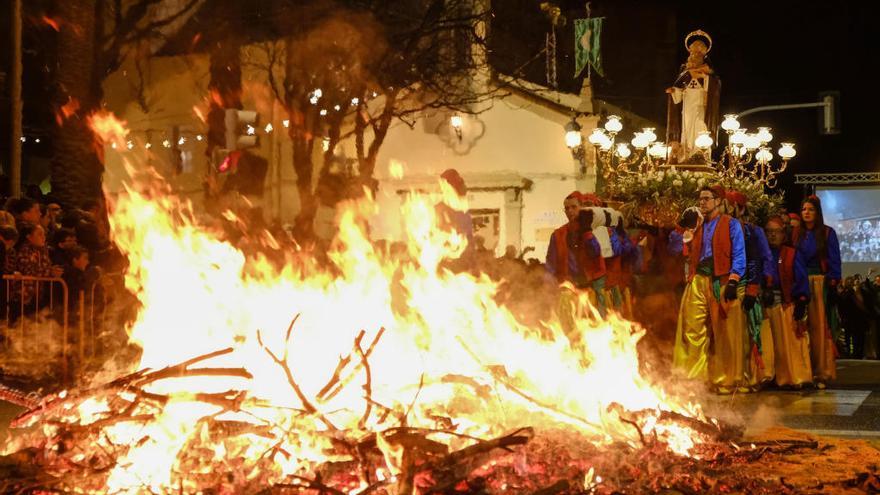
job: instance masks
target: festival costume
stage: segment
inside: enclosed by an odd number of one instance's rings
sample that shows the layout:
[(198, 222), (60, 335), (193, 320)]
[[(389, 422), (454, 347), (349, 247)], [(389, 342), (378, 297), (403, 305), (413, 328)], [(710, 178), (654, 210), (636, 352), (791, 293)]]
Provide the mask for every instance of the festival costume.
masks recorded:
[[(841, 266), (838, 240), (835, 231), (826, 225), (826, 251), (825, 256), (818, 252), (817, 243), (813, 231), (807, 229), (795, 248), (805, 264), (809, 278), (810, 296), (807, 317), (810, 341), (813, 376), (816, 381), (823, 382), (834, 379), (836, 375), (836, 366), (835, 361), (837, 353), (835, 342), (835, 335), (838, 331), (836, 310), (828, 304), (829, 290), (836, 290), (836, 284), (841, 278)], [(799, 239), (800, 235), (799, 229), (793, 233), (793, 239)]]
[(674, 345), (673, 365), (690, 378), (707, 379), (714, 386), (720, 389), (733, 389), (746, 383), (746, 369), (749, 347), (745, 327), (744, 314), (741, 310), (740, 303), (745, 291), (744, 287), (739, 286), (736, 300), (722, 301), (722, 292), (729, 279), (739, 281), (745, 273), (746, 258), (742, 226), (738, 221), (726, 215), (718, 215), (697, 228), (690, 248), (689, 281), (682, 299)]
[(635, 246), (631, 244), (627, 237), (618, 235), (618, 233), (615, 229), (608, 227), (598, 227), (607, 229), (613, 256), (605, 258), (606, 269), (607, 273), (606, 280), (605, 297), (608, 302), (609, 306), (617, 311), (627, 318), (631, 318), (631, 312), (626, 313), (625, 308), (625, 293), (626, 286), (624, 282), (624, 258), (632, 256)]
[(604, 312), (604, 300), (603, 294), (606, 270), (599, 243), (591, 231), (581, 233), (578, 226), (567, 223), (554, 231), (549, 242), (545, 266), (548, 272), (555, 277), (561, 288), (557, 309), (557, 313), (563, 329), (570, 338), (576, 336), (576, 320), (589, 315), (586, 302)]
[[(754, 387), (773, 380), (775, 375), (774, 341), (771, 326), (764, 325), (765, 309), (757, 300), (750, 310), (744, 309), (746, 320), (746, 330), (750, 340), (749, 384)], [(774, 261), (763, 229), (751, 223), (743, 222), (747, 262), (745, 282), (746, 286), (745, 292), (747, 296), (757, 298), (760, 292), (761, 287), (771, 275), (770, 268)]]
[(774, 292), (774, 304), (765, 308), (763, 327), (770, 327), (773, 338), (776, 378), (776, 383), (780, 386), (798, 386), (810, 383), (812, 379), (812, 369), (810, 359), (810, 341), (807, 329), (803, 322), (794, 322), (794, 302), (798, 300), (808, 301), (810, 293), (806, 268), (803, 261), (793, 247), (782, 246), (778, 248), (771, 248), (771, 252), (776, 262), (772, 264), (769, 282), (766, 288)]

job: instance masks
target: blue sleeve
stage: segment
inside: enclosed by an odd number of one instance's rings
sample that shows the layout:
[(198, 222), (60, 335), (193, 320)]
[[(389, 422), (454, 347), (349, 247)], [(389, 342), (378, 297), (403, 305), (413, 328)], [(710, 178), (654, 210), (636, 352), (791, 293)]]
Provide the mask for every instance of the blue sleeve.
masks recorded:
[(616, 230), (607, 226), (609, 233), (609, 237), (612, 248), (612, 252), (614, 256), (619, 256), (623, 254), (624, 247), (622, 241), (618, 235)]
[(763, 229), (759, 227), (755, 227), (756, 239), (759, 243), (759, 248), (761, 251), (762, 262), (763, 268), (762, 272), (763, 278), (762, 282), (773, 278), (775, 272), (773, 268), (776, 263), (776, 260), (771, 251)]
[(841, 272), (841, 261), (840, 254), (839, 243), (835, 230), (829, 227), (826, 246), (827, 248), (828, 274), (831, 280), (835, 280), (839, 281), (842, 277)]
[(731, 265), (731, 274), (735, 274), (741, 279), (745, 276), (746, 266), (746, 254), (743, 230), (739, 221), (735, 219), (730, 219), (730, 233), (732, 260)]
[(551, 236), (549, 240), (548, 247), (545, 259), (545, 268), (550, 274), (556, 275), (556, 261), (557, 257), (555, 237), (556, 233), (554, 232)]
[(681, 255), (683, 252), (683, 248), (684, 244), (683, 239), (683, 233), (676, 230), (672, 230), (669, 235), (667, 246), (667, 250), (668, 254), (673, 255)]
[(592, 232), (588, 232), (588, 233), (584, 235), (585, 245), (587, 249), (587, 253), (592, 257), (601, 256), (601, 248), (597, 239), (593, 236)]
[(794, 275), (793, 279), (792, 298), (797, 299), (803, 297), (808, 301), (810, 298), (810, 294), (808, 274), (805, 261), (800, 251), (796, 250), (794, 260), (793, 267)]
[(639, 253), (639, 250), (637, 245), (628, 235), (624, 235), (621, 241), (622, 249), (622, 253), (624, 257), (633, 258), (637, 257)]

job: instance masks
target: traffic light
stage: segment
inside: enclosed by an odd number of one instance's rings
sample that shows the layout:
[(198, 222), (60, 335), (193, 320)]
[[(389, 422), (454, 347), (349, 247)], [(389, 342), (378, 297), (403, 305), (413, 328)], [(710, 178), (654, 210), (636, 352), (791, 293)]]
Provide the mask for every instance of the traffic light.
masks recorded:
[(256, 135), (257, 119), (258, 115), (256, 111), (250, 111), (234, 109), (226, 109), (225, 118), (225, 140), (226, 144), (225, 148), (230, 152), (235, 150), (248, 148), (257, 146), (258, 142), (258, 136)]
[(841, 130), (840, 101), (840, 91), (827, 91), (819, 94), (820, 102), (825, 104), (820, 108), (819, 117), (819, 128), (820, 134), (827, 135), (831, 135), (840, 134)]

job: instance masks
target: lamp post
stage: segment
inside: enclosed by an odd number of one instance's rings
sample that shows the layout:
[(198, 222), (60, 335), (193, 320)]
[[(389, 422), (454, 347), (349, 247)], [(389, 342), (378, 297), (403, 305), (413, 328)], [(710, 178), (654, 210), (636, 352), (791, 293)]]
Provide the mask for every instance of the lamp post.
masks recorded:
[(450, 117), (450, 124), (455, 134), (459, 141), (463, 140), (462, 139), (462, 132), (463, 120), (462, 116), (458, 114), (455, 114)]
[(582, 127), (574, 118), (565, 125), (565, 141), (566, 145), (571, 151), (573, 158), (578, 161), (580, 175), (586, 174), (587, 165), (586, 163), (585, 150), (583, 144), (583, 138), (581, 133)]

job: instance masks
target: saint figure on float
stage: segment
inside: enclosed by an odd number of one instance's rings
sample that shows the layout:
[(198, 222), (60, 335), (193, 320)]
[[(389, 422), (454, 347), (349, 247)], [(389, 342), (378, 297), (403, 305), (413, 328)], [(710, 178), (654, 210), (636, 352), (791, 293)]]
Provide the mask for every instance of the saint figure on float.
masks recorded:
[(701, 30), (697, 30), (688, 34), (684, 41), (689, 54), (687, 61), (681, 67), (678, 75), (671, 87), (666, 90), (668, 103), (667, 108), (667, 141), (672, 147), (672, 159), (678, 163), (704, 163), (705, 159), (694, 143), (701, 131), (709, 131), (713, 141), (717, 143), (717, 131), (719, 126), (720, 80), (708, 63), (707, 56), (712, 46), (712, 40), (708, 33)]

